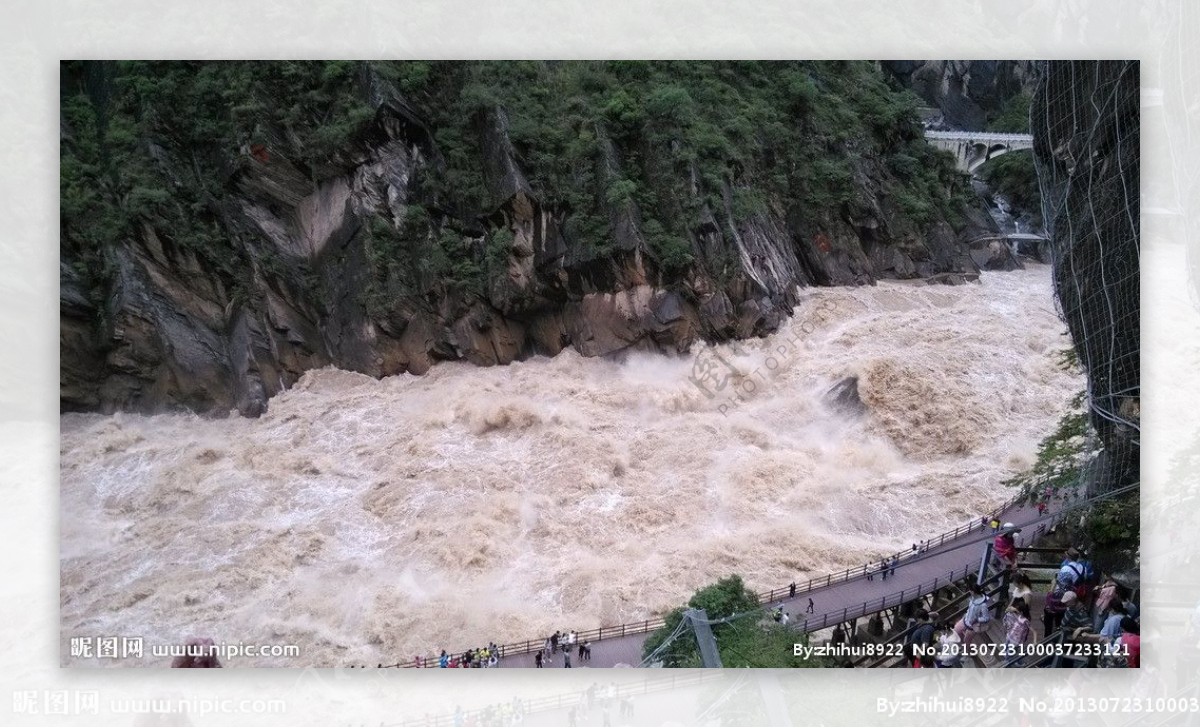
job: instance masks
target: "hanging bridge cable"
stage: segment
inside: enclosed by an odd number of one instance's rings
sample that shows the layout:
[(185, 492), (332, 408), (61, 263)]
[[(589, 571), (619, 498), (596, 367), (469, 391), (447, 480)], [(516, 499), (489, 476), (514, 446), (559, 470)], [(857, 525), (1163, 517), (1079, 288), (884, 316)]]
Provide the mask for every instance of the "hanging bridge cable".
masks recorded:
[(646, 667), (662, 659), (670, 645), (686, 631), (690, 631), (690, 626), (687, 617), (681, 617), (680, 621), (670, 635), (649, 655), (644, 658), (639, 665), (639, 667)]

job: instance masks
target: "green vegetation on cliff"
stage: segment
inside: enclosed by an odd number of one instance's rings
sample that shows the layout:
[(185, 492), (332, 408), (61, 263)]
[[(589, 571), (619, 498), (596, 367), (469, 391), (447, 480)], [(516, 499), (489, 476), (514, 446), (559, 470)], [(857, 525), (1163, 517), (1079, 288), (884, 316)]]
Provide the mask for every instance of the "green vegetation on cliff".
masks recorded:
[[(1006, 481), (1004, 485), (1020, 489), (1033, 503), (1058, 499), (1066, 502), (1089, 496), (1088, 486), (1095, 478), (1095, 462), (1104, 456), (1095, 432), (1089, 423), (1085, 392), (1080, 392), (1071, 401), (1069, 411), (1060, 418), (1055, 430), (1039, 444), (1036, 462), (1028, 470)], [(1068, 519), (1058, 526), (1070, 539), (1096, 547), (1108, 554), (1125, 550), (1136, 550), (1139, 538), (1140, 496), (1136, 493), (1100, 502), (1083, 510), (1080, 518)], [(1061, 352), (1058, 366), (1069, 371), (1078, 371), (1082, 368), (1076, 352), (1073, 348)]]
[(992, 190), (1005, 196), (1016, 210), (1029, 212), (1037, 225), (1041, 225), (1041, 202), (1039, 185), (1033, 155), (1029, 152), (1019, 151), (1004, 154), (983, 164), (978, 171), (979, 176), (985, 181)]
[(362, 161), (369, 142), (378, 135), (376, 105), (389, 85), (421, 115), (433, 136), (435, 161), (421, 172), (419, 205), (426, 211), (425, 230), (398, 219), (395, 237), (370, 221), (367, 232), (389, 252), (374, 252), (377, 264), (395, 269), (401, 280), (373, 289), (374, 299), (422, 288), (416, 279), (456, 283), (466, 290), (485, 290), (494, 222), (481, 228), (478, 222), (494, 212), (489, 193), (481, 116), (502, 108), (516, 159), (542, 205), (563, 218), (563, 232), (598, 257), (620, 245), (615, 219), (625, 209), (635, 222), (664, 278), (675, 278), (696, 260), (696, 231), (714, 223), (720, 235), (764, 212), (813, 222), (862, 216), (876, 199), (889, 199), (917, 231), (940, 219), (958, 220), (966, 189), (950, 160), (923, 142), (913, 94), (891, 89), (870, 62), (548, 62), (358, 62), (344, 61), (214, 62), (118, 62), (93, 64), (66, 62), (63, 67), (62, 223), (64, 243), (94, 278), (104, 275), (103, 250), (146, 225), (177, 246), (193, 250), (236, 285), (251, 266), (223, 204), (240, 171), (255, 158), (284, 159), (314, 182), (346, 171)]
[(1028, 134), (1030, 130), (1029, 122), (1031, 97), (1028, 93), (1018, 93), (1007, 100), (995, 117), (990, 120), (986, 126), (986, 130), (1007, 133), (1019, 133)]

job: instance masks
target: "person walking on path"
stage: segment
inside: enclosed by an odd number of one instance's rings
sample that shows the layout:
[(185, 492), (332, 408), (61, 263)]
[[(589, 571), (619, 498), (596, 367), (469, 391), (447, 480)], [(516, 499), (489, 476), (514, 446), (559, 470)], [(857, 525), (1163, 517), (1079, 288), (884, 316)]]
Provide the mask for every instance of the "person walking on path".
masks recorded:
[(1096, 632), (1099, 632), (1105, 620), (1109, 606), (1116, 602), (1120, 602), (1118, 595), (1118, 584), (1111, 574), (1103, 572), (1104, 579), (1094, 603), (1093, 610), (1093, 618)]
[(894, 577), (897, 566), (899, 562), (898, 556), (893, 556), (890, 563), (890, 571), (889, 575)]
[(539, 650), (535, 655), (535, 668), (543, 668), (544, 662), (543, 651)]
[(570, 649), (564, 649), (563, 654), (564, 664), (564, 668), (571, 668)]
[(1030, 622), (1030, 614), (1028, 605), (1022, 600), (1013, 604), (1005, 616), (1006, 635), (1005, 642), (1006, 652), (1004, 656), (1009, 659), (1015, 658), (1011, 664), (1015, 667), (1020, 667), (1023, 660), (1020, 650), (1025, 643), (1030, 640), (1032, 633)]
[(552, 654), (556, 653), (558, 648), (560, 637), (560, 632), (556, 631), (550, 638), (551, 646), (551, 652)]
[(950, 668), (957, 668), (962, 666), (961, 636), (951, 627), (949, 623), (945, 623), (938, 639), (939, 651), (935, 663), (935, 667)]
[(970, 589), (971, 595), (967, 612), (955, 626), (955, 630), (959, 635), (963, 644), (970, 644), (977, 632), (985, 629), (992, 616), (990, 604), (982, 586), (975, 582)]
[(1067, 607), (1063, 600), (1067, 589), (1057, 583), (1052, 584), (1043, 601), (1043, 624), (1044, 634), (1048, 636), (1058, 630)]
[(1092, 618), (1087, 608), (1073, 591), (1067, 591), (1062, 594), (1061, 602), (1065, 609), (1061, 617), (1061, 628), (1064, 635), (1069, 634), (1073, 635), (1076, 630), (1092, 626)]
[(888, 576), (889, 564), (888, 560), (886, 558), (881, 561), (880, 569), (883, 581), (886, 580)]
[(1032, 582), (1026, 574), (1019, 572), (1013, 577), (1013, 586), (1011, 594), (1013, 602), (1019, 598), (1024, 600), (1027, 604), (1032, 600), (1033, 590)]
[(806, 609), (806, 613), (810, 614), (814, 613), (815, 608), (813, 599), (808, 597), (808, 603)]
[(1003, 524), (1003, 531), (994, 538), (993, 545), (993, 551), (998, 562), (1004, 570), (1011, 570), (1015, 568), (1017, 561), (1017, 554), (1015, 540), (1015, 533), (1021, 531), (1009, 522)]
[(795, 582), (792, 582), (789, 586), (789, 598), (794, 598), (796, 595), (797, 586)]

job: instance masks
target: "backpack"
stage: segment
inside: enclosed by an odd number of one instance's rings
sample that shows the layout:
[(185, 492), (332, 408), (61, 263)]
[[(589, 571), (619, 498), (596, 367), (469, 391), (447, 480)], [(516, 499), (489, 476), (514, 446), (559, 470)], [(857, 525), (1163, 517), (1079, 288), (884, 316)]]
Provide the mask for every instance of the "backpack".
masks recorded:
[(1070, 562), (1064, 565), (1075, 573), (1075, 579), (1073, 583), (1070, 587), (1081, 601), (1086, 599), (1094, 582), (1094, 570), (1092, 569), (1090, 561), (1081, 561), (1079, 562)]
[(1044, 603), (1044, 611), (1054, 614), (1060, 614), (1065, 612), (1066, 608), (1062, 601), (1064, 590), (1056, 584), (1054, 588), (1046, 595)]
[(984, 625), (990, 622), (992, 617), (992, 613), (991, 606), (987, 597), (983, 595), (979, 601), (972, 600), (968, 610), (968, 616), (973, 616), (973, 623), (975, 626)]

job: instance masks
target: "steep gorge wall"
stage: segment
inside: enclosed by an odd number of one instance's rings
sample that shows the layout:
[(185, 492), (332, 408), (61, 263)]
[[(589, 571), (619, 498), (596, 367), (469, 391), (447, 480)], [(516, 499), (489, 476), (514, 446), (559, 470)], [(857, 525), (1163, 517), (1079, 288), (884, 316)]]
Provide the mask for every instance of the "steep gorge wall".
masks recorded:
[[(895, 192), (904, 183), (881, 142), (847, 140), (839, 154), (848, 160), (847, 195), (822, 205), (776, 190), (750, 206), (743, 200), (765, 185), (752, 169), (714, 180), (673, 141), (661, 147), (597, 119), (580, 132), (595, 140), (577, 183), (560, 183), (590, 199), (595, 220), (530, 174), (529, 153), (518, 149), (505, 103), (480, 103), (468, 120), (481, 203), (473, 205), (437, 187), (455, 166), (438, 125), (390, 81), (368, 68), (358, 73), (360, 93), (368, 112), (350, 138), (314, 162), (291, 126), (261, 127), (232, 154), (206, 156), (178, 137), (131, 134), (150, 187), (107, 181), (103, 161), (119, 118), (107, 106), (113, 74), (87, 67), (64, 82), (64, 93), (83, 88), (63, 115), (63, 147), (81, 160), (100, 159), (82, 172), (65, 164), (61, 284), (61, 405), (64, 410), (143, 411), (183, 408), (201, 412), (260, 414), (270, 396), (293, 384), (307, 369), (332, 364), (378, 377), (404, 372), (423, 373), (441, 359), (492, 365), (572, 347), (588, 356), (606, 356), (639, 349), (681, 353), (697, 340), (717, 341), (768, 334), (792, 311), (797, 286), (870, 284), (876, 280), (979, 272), (963, 242), (991, 224), (985, 213), (961, 196), (904, 205)], [(140, 195), (150, 200), (99, 242), (94, 234), (103, 210), (136, 208)], [(908, 158), (923, 153), (914, 118), (900, 118), (892, 131)], [(101, 151), (89, 157), (82, 151), (93, 135), (101, 140)], [(620, 194), (634, 178), (648, 194)], [(129, 179), (135, 162), (112, 165)], [(681, 218), (676, 234), (658, 221)]]
[(906, 60), (902, 61), (882, 61), (882, 68), (903, 86), (911, 90), (931, 106), (940, 109), (945, 123), (952, 128), (974, 131), (984, 130), (1003, 110), (1010, 100), (1020, 94), (1032, 94), (1036, 81), (1036, 61), (978, 60)]
[(1053, 245), (1056, 293), (1077, 354), (1088, 377), (1089, 418), (1103, 446), (1092, 486), (1100, 492), (1140, 480), (1140, 82), (1138, 61), (1049, 61), (1035, 93), (1032, 109), (1035, 160), (1042, 185), (1042, 204)]

